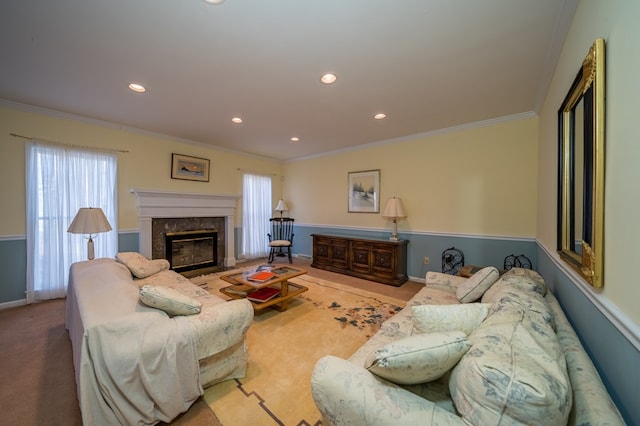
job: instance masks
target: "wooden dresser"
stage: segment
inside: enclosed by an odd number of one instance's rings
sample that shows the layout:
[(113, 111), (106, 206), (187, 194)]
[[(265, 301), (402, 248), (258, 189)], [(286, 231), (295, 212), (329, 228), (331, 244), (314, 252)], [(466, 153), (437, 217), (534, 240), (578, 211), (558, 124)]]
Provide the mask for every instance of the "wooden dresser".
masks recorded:
[(367, 239), (328, 235), (312, 234), (313, 240), (313, 261), (311, 266), (317, 268), (345, 274), (394, 286), (399, 286), (408, 280), (407, 271), (407, 240), (392, 241), (383, 239)]

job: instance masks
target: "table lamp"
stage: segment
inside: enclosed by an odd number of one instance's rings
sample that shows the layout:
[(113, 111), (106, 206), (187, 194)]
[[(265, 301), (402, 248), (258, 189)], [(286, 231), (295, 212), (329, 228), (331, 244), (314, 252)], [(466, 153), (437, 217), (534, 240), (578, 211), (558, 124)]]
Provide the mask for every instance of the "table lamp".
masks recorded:
[(68, 229), (67, 232), (75, 234), (88, 234), (88, 260), (94, 260), (94, 251), (93, 234), (105, 232), (112, 230), (111, 226), (105, 216), (101, 208), (90, 208), (80, 208)]
[(403, 219), (407, 217), (407, 215), (404, 209), (402, 202), (400, 198), (393, 197), (393, 198), (388, 199), (383, 212), (382, 215), (385, 219), (393, 221), (393, 229), (391, 237), (388, 239), (391, 241), (397, 241), (397, 222), (399, 219)]
[(281, 217), (282, 219), (283, 211), (288, 211), (288, 207), (286, 203), (283, 199), (280, 199), (277, 205), (274, 210), (280, 212)]

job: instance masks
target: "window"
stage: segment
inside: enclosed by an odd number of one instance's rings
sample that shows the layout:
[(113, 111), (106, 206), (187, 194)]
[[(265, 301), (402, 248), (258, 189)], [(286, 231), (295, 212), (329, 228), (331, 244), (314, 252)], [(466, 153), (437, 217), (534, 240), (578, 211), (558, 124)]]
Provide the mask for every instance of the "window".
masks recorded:
[(242, 256), (250, 258), (261, 257), (267, 256), (268, 250), (268, 245), (269, 219), (271, 215), (272, 191), (272, 186), (271, 177), (267, 176), (250, 174), (245, 174), (243, 181), (243, 222), (242, 245)]
[(94, 241), (96, 257), (114, 257), (117, 251), (117, 231), (116, 183), (117, 157), (115, 153), (93, 151), (32, 142), (26, 144), (27, 248), (27, 302), (64, 297), (66, 293), (69, 267), (72, 263), (87, 259), (87, 236), (66, 233), (79, 207), (101, 207), (113, 230), (99, 235)]

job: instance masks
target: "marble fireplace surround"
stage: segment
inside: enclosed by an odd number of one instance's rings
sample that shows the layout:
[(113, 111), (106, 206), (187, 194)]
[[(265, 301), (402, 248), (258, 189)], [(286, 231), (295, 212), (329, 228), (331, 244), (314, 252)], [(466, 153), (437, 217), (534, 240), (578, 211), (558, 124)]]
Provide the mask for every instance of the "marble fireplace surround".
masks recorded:
[(236, 265), (234, 241), (235, 241), (235, 213), (238, 196), (202, 193), (190, 193), (153, 190), (132, 189), (129, 191), (136, 196), (138, 215), (139, 239), (139, 249), (141, 254), (150, 259), (152, 258), (152, 219), (170, 218), (223, 217), (225, 225), (224, 233), (225, 239), (224, 267), (231, 267)]

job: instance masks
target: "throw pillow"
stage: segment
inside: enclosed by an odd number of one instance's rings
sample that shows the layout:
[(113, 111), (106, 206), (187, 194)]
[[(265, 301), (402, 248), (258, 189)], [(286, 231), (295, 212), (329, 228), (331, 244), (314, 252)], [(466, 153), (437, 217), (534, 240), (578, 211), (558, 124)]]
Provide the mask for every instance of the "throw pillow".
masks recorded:
[(199, 313), (202, 305), (199, 301), (195, 300), (188, 296), (182, 294), (175, 290), (168, 287), (145, 285), (139, 289), (141, 302), (148, 306), (163, 310), (170, 315), (191, 315)]
[(485, 267), (469, 278), (468, 278), (466, 282), (458, 286), (456, 293), (458, 300), (462, 303), (467, 303), (477, 301), (491, 286), (491, 285), (497, 281), (499, 277), (499, 271), (494, 267)]
[(515, 267), (504, 273), (504, 276), (509, 277), (526, 277), (535, 282), (537, 286), (536, 291), (544, 296), (547, 290), (546, 285), (542, 276), (536, 271), (524, 268), (519, 268)]
[(488, 290), (482, 295), (482, 303), (493, 303), (500, 297), (500, 293), (507, 287), (515, 287), (530, 291), (534, 291), (543, 296), (546, 294), (547, 289), (543, 278), (536, 271), (520, 268), (513, 268), (508, 271)]
[(469, 335), (484, 321), (488, 314), (491, 304), (477, 303), (468, 303), (470, 304), (448, 305), (426, 305), (412, 306), (413, 330), (413, 334), (460, 330)]
[(128, 267), (132, 274), (137, 278), (144, 278), (161, 271), (169, 269), (170, 265), (166, 259), (158, 259), (150, 260), (139, 253), (135, 252), (121, 252), (116, 254), (116, 259)]
[(455, 365), (471, 346), (466, 338), (466, 334), (460, 330), (416, 335), (403, 338), (382, 346), (371, 353), (366, 360), (364, 365), (369, 371), (378, 376), (398, 384), (415, 384), (428, 382), (440, 378)]

